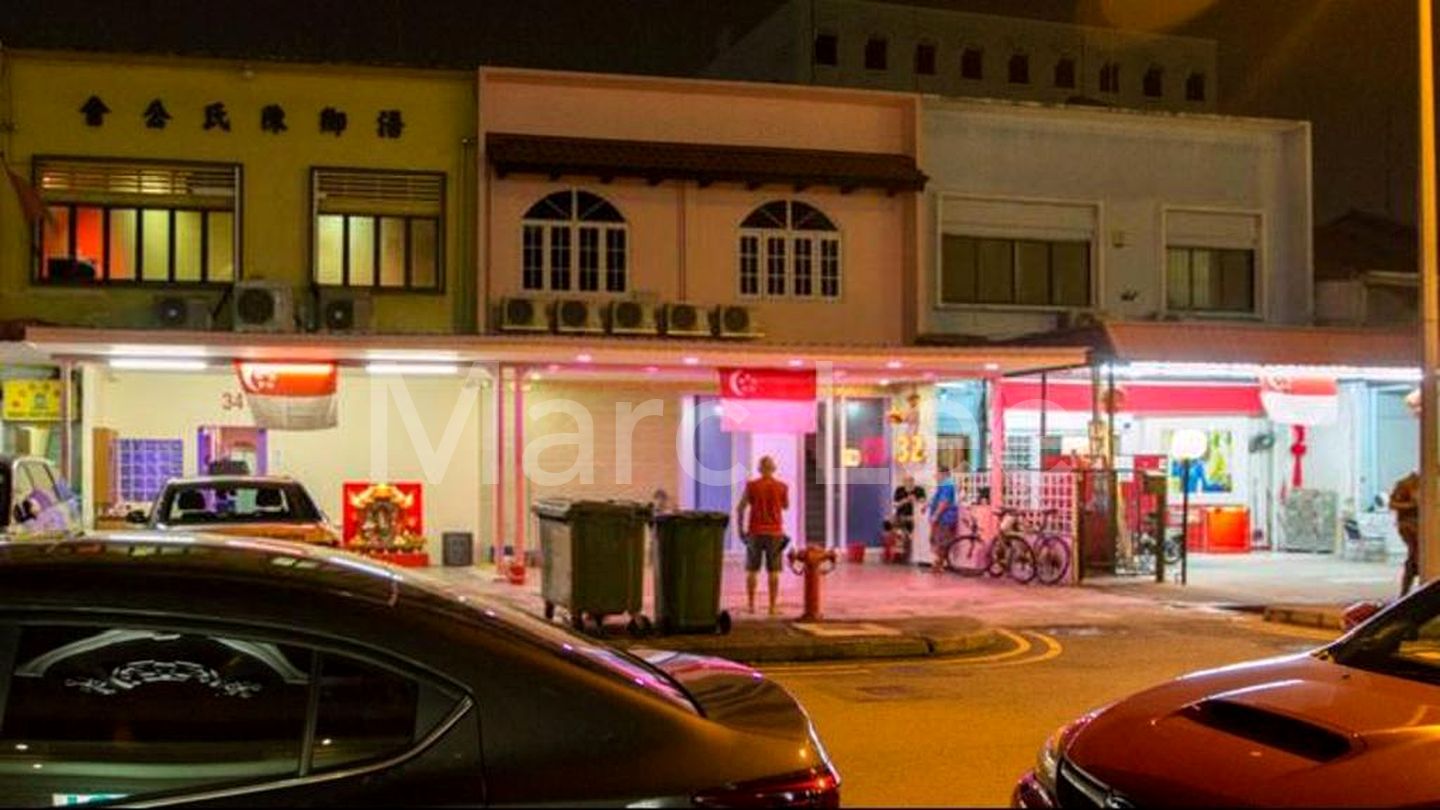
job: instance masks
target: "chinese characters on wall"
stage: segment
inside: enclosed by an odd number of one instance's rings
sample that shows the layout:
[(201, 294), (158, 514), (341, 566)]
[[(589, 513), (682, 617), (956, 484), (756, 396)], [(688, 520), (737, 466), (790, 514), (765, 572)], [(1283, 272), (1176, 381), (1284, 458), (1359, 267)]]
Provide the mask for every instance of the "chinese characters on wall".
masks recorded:
[[(225, 102), (215, 101), (203, 106), (199, 119), (202, 129), (207, 131), (232, 132), (232, 120)], [(330, 105), (318, 111), (318, 133), (340, 137), (348, 130), (349, 116), (345, 110)], [(400, 139), (406, 126), (401, 109), (381, 109), (376, 114), (376, 136), (383, 139)], [(259, 126), (262, 131), (277, 135), (289, 131), (286, 108), (277, 103), (270, 103), (260, 109)], [(140, 113), (145, 128), (161, 130), (166, 129), (174, 117), (160, 97), (151, 100)], [(91, 95), (78, 109), (87, 127), (102, 127), (111, 110), (98, 95)]]

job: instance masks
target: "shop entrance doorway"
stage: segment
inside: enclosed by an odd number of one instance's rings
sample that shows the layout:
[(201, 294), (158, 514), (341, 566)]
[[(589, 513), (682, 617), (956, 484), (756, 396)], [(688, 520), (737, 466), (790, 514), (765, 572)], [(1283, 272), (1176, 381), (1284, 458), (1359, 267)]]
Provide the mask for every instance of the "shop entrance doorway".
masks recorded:
[(265, 428), (218, 426), (199, 427), (197, 434), (197, 472), (203, 475), (265, 475), (268, 471), (267, 435)]

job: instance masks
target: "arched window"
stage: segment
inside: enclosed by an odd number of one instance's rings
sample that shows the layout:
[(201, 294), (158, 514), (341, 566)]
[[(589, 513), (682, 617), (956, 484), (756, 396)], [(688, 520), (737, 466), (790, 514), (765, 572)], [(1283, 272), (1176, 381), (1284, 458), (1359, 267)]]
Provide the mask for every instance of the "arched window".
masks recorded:
[(628, 251), (627, 228), (624, 218), (612, 204), (595, 194), (581, 190), (569, 190), (549, 194), (526, 211), (522, 224), (522, 288), (529, 291), (625, 293), (628, 288)]
[(816, 208), (801, 201), (779, 200), (760, 206), (742, 221), (739, 239), (739, 292), (742, 297), (781, 297), (839, 299), (841, 292), (840, 234), (832, 221)]

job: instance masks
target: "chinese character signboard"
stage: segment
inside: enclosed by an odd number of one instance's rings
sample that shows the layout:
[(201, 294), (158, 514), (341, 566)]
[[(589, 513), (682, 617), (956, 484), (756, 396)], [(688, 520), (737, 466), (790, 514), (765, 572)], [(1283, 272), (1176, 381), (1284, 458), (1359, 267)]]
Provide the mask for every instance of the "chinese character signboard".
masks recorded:
[(61, 382), (57, 380), (11, 380), (5, 382), (3, 388), (3, 416), (4, 420), (23, 421), (59, 421), (61, 417)]

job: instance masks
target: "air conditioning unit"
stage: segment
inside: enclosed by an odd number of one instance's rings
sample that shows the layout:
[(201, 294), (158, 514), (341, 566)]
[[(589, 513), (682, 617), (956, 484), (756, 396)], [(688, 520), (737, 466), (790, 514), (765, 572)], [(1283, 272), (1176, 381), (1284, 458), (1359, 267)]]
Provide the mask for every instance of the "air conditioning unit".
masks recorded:
[(1055, 329), (1060, 330), (1091, 328), (1098, 326), (1102, 323), (1101, 317), (1096, 312), (1089, 310), (1065, 310), (1056, 315)]
[(295, 308), (293, 290), (289, 285), (281, 282), (257, 280), (235, 282), (233, 290), (233, 328), (240, 332), (292, 332), (295, 325)]
[(212, 305), (207, 299), (173, 295), (160, 295), (153, 300), (153, 323), (161, 328), (170, 329), (200, 331), (210, 330), (213, 326)]
[(589, 334), (604, 333), (604, 328), (601, 307), (594, 302), (577, 299), (563, 299), (555, 302), (553, 320), (556, 332), (567, 334)]
[(367, 334), (373, 329), (373, 305), (371, 295), (367, 292), (338, 289), (322, 289), (319, 294), (318, 328), (324, 332), (354, 334)]
[(550, 331), (545, 306), (539, 299), (524, 297), (502, 298), (499, 307), (497, 322), (500, 330), (510, 332), (539, 332)]
[(716, 307), (711, 314), (712, 323), (715, 336), (732, 339), (761, 337), (763, 333), (759, 331), (750, 308), (740, 305), (722, 305)]
[(624, 300), (610, 303), (608, 310), (609, 332), (618, 335), (656, 335), (659, 331), (653, 303), (634, 300)]
[(712, 334), (710, 325), (705, 313), (696, 305), (684, 303), (669, 303), (664, 306), (662, 327), (666, 335), (674, 337), (708, 337)]

